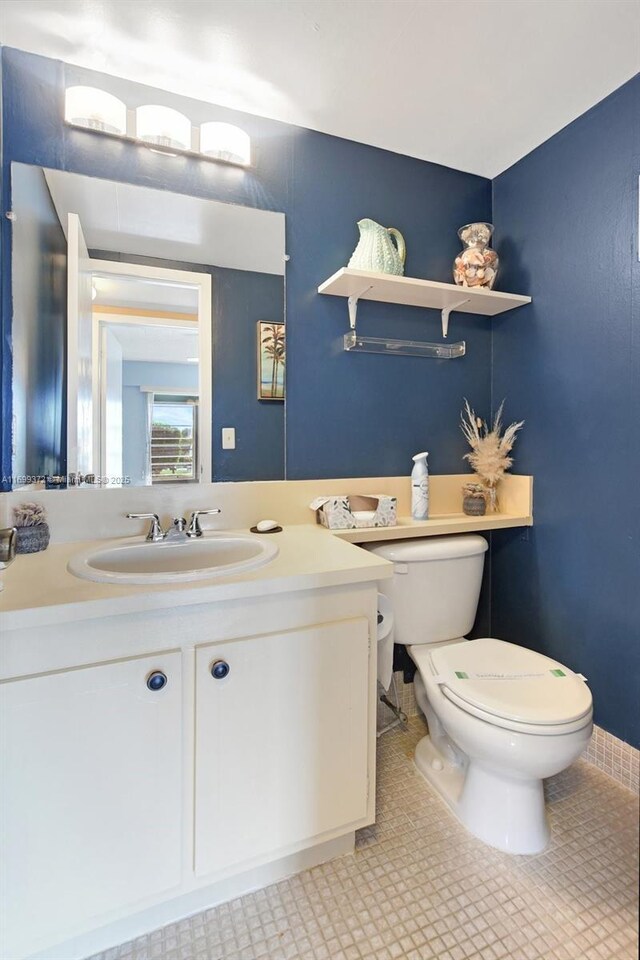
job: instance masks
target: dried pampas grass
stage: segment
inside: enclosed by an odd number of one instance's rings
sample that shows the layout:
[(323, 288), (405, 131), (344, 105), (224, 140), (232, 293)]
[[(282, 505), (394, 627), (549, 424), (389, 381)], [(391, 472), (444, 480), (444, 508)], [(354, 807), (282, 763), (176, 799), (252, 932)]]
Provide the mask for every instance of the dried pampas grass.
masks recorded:
[(465, 397), (465, 408), (461, 415), (461, 429), (472, 450), (464, 456), (487, 489), (488, 499), (492, 509), (496, 509), (497, 500), (496, 486), (513, 463), (513, 459), (510, 455), (517, 434), (525, 422), (514, 422), (503, 431), (502, 418), (504, 399), (495, 416), (491, 430), (485, 421), (478, 417)]

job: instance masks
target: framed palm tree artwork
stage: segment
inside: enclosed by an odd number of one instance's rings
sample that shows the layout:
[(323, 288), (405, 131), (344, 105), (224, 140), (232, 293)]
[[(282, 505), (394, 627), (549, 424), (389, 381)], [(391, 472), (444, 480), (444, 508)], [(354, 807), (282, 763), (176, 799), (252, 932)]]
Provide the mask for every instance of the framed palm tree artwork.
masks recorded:
[(272, 400), (283, 401), (285, 397), (285, 364), (286, 360), (285, 339), (285, 324), (281, 322), (257, 321), (257, 395), (259, 400)]

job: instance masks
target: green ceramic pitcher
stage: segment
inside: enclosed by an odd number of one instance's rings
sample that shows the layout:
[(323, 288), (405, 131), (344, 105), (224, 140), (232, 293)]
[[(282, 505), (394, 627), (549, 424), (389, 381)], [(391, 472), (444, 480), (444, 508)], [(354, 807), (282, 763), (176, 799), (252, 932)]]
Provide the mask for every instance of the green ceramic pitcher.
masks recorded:
[(360, 220), (357, 224), (360, 232), (360, 240), (348, 264), (348, 268), (399, 275), (403, 275), (406, 250), (404, 239), (401, 233), (396, 229), (392, 227), (387, 228), (368, 218)]

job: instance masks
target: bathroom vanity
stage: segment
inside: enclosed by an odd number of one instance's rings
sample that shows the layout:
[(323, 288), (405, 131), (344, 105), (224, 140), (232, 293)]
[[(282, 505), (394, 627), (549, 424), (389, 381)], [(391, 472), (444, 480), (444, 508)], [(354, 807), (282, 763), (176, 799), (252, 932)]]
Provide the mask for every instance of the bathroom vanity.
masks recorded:
[(53, 956), (78, 957), (353, 849), (354, 830), (374, 821), (376, 581), (390, 574), (393, 566), (308, 524), (272, 536), (280, 551), (272, 563), (245, 575), (177, 586), (117, 586), (80, 580), (65, 569), (78, 544), (56, 544), (44, 553), (23, 557), (7, 572), (2, 615), (2, 739), (4, 794), (4, 957)]
[[(466, 475), (432, 478), (432, 519), (416, 525), (406, 520), (410, 487), (407, 477), (238, 484), (179, 485), (166, 492), (127, 488), (98, 494), (90, 490), (38, 493), (47, 508), (53, 541), (45, 552), (20, 556), (5, 572), (0, 604), (0, 723), (3, 761), (2, 870), (4, 943), (0, 955), (15, 958), (81, 958), (354, 849), (354, 831), (375, 821), (376, 653), (378, 585), (393, 574), (392, 563), (347, 541), (421, 536), (531, 524), (531, 477), (507, 477), (500, 491), (503, 513), (472, 519), (455, 512)], [(277, 517), (284, 530), (262, 537), (270, 558), (261, 566), (192, 582), (105, 583), (72, 575), (89, 556), (111, 559), (124, 535), (147, 551), (163, 545), (144, 545), (149, 520), (127, 520), (129, 511), (148, 512), (151, 503), (165, 519), (216, 505), (222, 516), (204, 517), (205, 537), (185, 545), (199, 552), (215, 540), (245, 539), (259, 516)], [(315, 496), (345, 490), (395, 495), (400, 517), (397, 528), (333, 532), (314, 523), (309, 504)], [(2, 500), (4, 526), (23, 495), (16, 491)]]

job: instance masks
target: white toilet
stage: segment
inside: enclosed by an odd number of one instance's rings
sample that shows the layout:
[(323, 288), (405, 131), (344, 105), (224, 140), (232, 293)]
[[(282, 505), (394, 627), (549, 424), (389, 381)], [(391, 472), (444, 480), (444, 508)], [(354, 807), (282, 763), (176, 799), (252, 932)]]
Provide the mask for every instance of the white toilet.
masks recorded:
[(474, 836), (501, 850), (522, 855), (543, 851), (549, 840), (542, 780), (567, 768), (585, 750), (592, 733), (592, 696), (584, 680), (558, 662), (525, 648), (493, 638), (465, 640), (475, 620), (487, 542), (477, 534), (370, 544), (366, 548), (394, 562), (394, 578), (383, 582), (380, 589), (393, 603), (396, 643), (405, 644), (416, 665), (415, 689), (417, 702), (427, 718), (429, 734), (418, 743), (414, 759), (419, 770)]

